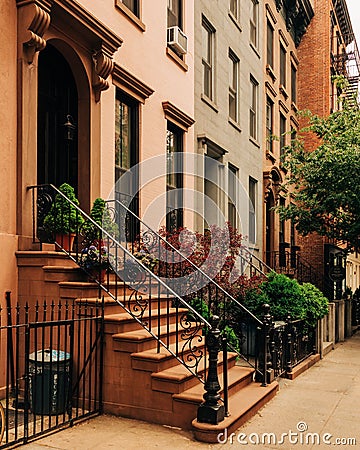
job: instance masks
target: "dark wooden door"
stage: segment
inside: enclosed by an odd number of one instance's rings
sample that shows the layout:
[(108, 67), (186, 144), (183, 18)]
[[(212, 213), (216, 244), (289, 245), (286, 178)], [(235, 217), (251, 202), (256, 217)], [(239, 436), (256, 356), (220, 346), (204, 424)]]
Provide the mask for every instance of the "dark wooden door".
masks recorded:
[[(46, 183), (51, 183), (59, 187), (64, 181), (73, 186), (77, 192), (78, 182), (78, 148), (77, 144), (78, 102), (78, 94), (74, 78), (69, 64), (60, 52), (54, 47), (49, 44), (39, 55), (38, 84), (38, 133), (37, 176), (39, 184)], [(72, 123), (74, 128), (66, 126), (66, 124)], [(71, 138), (69, 131), (73, 132)]]

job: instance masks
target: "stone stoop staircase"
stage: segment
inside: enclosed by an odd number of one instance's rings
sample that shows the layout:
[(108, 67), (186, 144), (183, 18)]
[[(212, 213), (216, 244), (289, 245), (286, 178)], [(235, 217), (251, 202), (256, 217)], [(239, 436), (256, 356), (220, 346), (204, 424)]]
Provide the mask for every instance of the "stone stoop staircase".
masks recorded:
[[(104, 412), (166, 425), (175, 426), (194, 431), (196, 439), (207, 442), (217, 442), (217, 435), (227, 429), (229, 433), (233, 432), (253, 415), (269, 400), (275, 395), (279, 384), (275, 381), (265, 387), (254, 381), (254, 369), (238, 365), (236, 353), (228, 353), (229, 406), (230, 416), (217, 425), (198, 423), (196, 419), (198, 406), (203, 402), (204, 385), (166, 349), (158, 343), (154, 337), (126, 312), (112, 299), (105, 294), (104, 302), (105, 310), (104, 338), (103, 399)], [(81, 269), (64, 254), (52, 251), (17, 251), (18, 273), (18, 297), (20, 303), (41, 301), (55, 301), (73, 299), (89, 306), (95, 305), (99, 298), (99, 286), (95, 283), (87, 282)], [(152, 296), (150, 300), (160, 306), (159, 313), (143, 316), (149, 327), (156, 331), (172, 350), (182, 347), (185, 342), (181, 338), (181, 334), (184, 330), (179, 325), (180, 315), (187, 310), (174, 307), (172, 299), (165, 295)], [(219, 353), (219, 383), (223, 386), (223, 368), (222, 353)], [(192, 355), (189, 349), (184, 349), (184, 356), (191, 365)], [(126, 300), (135, 301), (130, 297), (131, 291), (123, 284)], [(197, 345), (201, 351), (204, 345), (204, 338)], [(205, 367), (198, 367), (198, 373), (204, 372)]]

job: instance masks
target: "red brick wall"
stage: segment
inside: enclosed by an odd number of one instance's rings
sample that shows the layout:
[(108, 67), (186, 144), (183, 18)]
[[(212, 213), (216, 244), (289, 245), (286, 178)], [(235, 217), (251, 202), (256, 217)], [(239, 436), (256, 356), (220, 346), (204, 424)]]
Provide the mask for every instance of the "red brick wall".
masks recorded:
[[(297, 105), (300, 111), (306, 109), (321, 116), (325, 116), (330, 113), (331, 103), (331, 73), (330, 69), (331, 65), (330, 53), (331, 43), (331, 23), (330, 18), (331, 4), (331, 0), (314, 0), (314, 10), (315, 14), (299, 46), (298, 51), (299, 64), (298, 69), (298, 90)], [(319, 276), (323, 276), (324, 270), (324, 245), (325, 239), (317, 234), (312, 234), (306, 237), (299, 236), (297, 241), (301, 248), (301, 255), (316, 269)], [(307, 134), (304, 138), (305, 148), (310, 151), (316, 148), (319, 144), (319, 140), (313, 135)], [(302, 126), (306, 122), (302, 120)]]
[(308, 109), (314, 113), (321, 115), (327, 115), (330, 113), (331, 97), (330, 49), (331, 41), (331, 25), (330, 18), (331, 4), (331, 0), (314, 0), (314, 8), (315, 14), (299, 46), (298, 51), (299, 64), (298, 69), (298, 98), (297, 104), (300, 110), (304, 109)]

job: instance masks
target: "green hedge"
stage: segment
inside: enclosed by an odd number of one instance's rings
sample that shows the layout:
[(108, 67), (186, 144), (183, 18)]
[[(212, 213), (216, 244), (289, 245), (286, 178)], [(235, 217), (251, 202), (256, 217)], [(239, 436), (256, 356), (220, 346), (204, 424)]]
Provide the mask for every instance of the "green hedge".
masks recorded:
[(328, 313), (328, 299), (324, 296), (320, 290), (310, 283), (299, 284), (296, 279), (291, 279), (285, 275), (273, 272), (268, 275), (268, 280), (260, 284), (258, 288), (247, 291), (244, 298), (240, 300), (246, 308), (250, 310), (255, 315), (261, 319), (264, 313), (263, 306), (266, 303), (270, 304), (272, 317), (276, 320), (285, 320), (289, 313), (292, 319), (305, 319), (310, 326), (314, 326), (316, 321)]

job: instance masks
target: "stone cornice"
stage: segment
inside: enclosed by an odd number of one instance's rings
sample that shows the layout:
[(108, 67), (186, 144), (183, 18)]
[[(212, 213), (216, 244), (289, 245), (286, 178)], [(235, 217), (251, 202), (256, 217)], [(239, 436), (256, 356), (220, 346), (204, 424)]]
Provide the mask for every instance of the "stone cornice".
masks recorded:
[(220, 158), (227, 153), (229, 152), (226, 150), (217, 143), (207, 135), (205, 134), (199, 134), (198, 136), (197, 134), (198, 147), (204, 149), (202, 150), (208, 152), (209, 148), (214, 154), (216, 154), (217, 158)]
[(134, 97), (142, 103), (155, 91), (125, 69), (116, 63), (114, 65), (114, 69), (112, 74), (113, 80), (119, 84), (121, 88)]
[(287, 30), (292, 32), (295, 44), (297, 46), (300, 44), (302, 37), (305, 33), (308, 26), (311, 20), (314, 15), (314, 11), (310, 0), (275, 0), (276, 8), (279, 12), (282, 8), (284, 17), (285, 17)]
[(190, 126), (192, 126), (195, 122), (195, 120), (168, 101), (164, 101), (166, 102), (162, 102), (163, 111), (166, 119), (174, 123), (186, 132)]
[[(53, 0), (53, 2), (59, 5), (64, 10), (73, 16), (89, 30), (101, 40), (103, 50), (108, 56), (112, 56), (119, 47), (121, 47), (123, 40), (82, 6), (74, 0)], [(98, 48), (93, 50), (99, 50)]]

